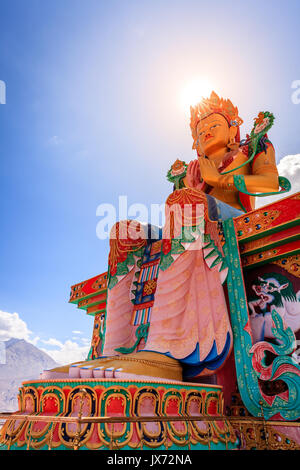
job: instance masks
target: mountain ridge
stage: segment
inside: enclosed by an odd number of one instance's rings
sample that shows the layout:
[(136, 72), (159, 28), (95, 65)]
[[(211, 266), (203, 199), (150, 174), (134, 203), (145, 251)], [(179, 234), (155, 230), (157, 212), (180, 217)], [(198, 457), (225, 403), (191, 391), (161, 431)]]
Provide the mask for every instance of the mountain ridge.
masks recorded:
[(38, 379), (40, 374), (44, 370), (57, 367), (58, 365), (49, 355), (32, 344), (22, 339), (12, 338), (2, 343), (1, 359), (0, 364), (0, 412), (9, 412), (18, 410), (18, 399), (17, 401), (18, 390), (24, 381), (29, 380)]

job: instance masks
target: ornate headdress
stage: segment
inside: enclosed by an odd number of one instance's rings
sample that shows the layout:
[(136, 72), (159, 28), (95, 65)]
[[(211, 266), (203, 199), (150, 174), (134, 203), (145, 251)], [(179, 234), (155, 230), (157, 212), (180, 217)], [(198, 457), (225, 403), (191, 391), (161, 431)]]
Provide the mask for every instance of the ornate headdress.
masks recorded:
[(239, 117), (238, 112), (238, 108), (234, 106), (230, 100), (221, 99), (213, 90), (209, 98), (204, 98), (194, 107), (190, 106), (191, 118), (190, 125), (194, 142), (193, 147), (195, 149), (195, 144), (197, 140), (197, 126), (200, 120), (201, 120), (213, 113), (217, 113), (223, 115), (227, 121), (230, 126), (235, 126), (239, 127), (244, 121)]

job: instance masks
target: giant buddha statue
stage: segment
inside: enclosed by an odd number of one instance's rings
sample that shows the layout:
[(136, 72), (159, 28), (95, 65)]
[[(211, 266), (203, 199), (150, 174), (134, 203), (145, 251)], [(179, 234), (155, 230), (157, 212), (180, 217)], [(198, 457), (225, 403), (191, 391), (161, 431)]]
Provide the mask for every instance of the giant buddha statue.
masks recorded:
[(175, 185), (166, 202), (165, 227), (159, 228), (129, 220), (119, 222), (112, 228), (108, 266), (108, 295), (100, 353), (84, 363), (77, 363), (53, 370), (52, 374), (79, 377), (80, 370), (85, 369), (88, 377), (108, 377), (114, 370), (114, 376), (122, 378), (153, 378), (194, 380), (215, 374), (226, 362), (232, 349), (232, 334), (226, 298), (227, 261), (223, 253), (221, 221), (254, 209), (255, 196), (277, 192), (280, 183), (276, 166), (274, 148), (267, 135), (275, 117), (269, 113), (259, 113), (251, 133), (245, 140), (240, 140), (240, 127), (243, 122), (231, 101), (220, 98), (213, 91), (210, 97), (191, 108), (191, 128), (194, 148), (198, 158), (187, 164), (178, 160), (172, 165), (167, 178)]

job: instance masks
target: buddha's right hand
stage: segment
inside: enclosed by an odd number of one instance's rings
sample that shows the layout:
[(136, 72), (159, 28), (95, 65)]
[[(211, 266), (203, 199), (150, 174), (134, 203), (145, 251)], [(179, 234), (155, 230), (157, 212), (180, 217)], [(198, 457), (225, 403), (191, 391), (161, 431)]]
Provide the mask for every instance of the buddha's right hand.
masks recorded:
[(188, 166), (185, 180), (186, 184), (188, 187), (201, 190), (203, 187), (204, 183), (201, 177), (200, 171), (200, 167), (197, 159), (191, 161)]

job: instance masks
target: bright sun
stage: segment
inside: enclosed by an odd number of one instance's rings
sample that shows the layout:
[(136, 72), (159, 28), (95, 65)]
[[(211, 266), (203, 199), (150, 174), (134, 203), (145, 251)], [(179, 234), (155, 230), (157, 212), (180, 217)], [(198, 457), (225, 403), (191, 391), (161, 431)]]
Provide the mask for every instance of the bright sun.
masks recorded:
[(192, 106), (198, 103), (203, 98), (209, 97), (210, 94), (213, 89), (212, 85), (207, 79), (201, 78), (185, 84), (181, 94), (181, 103), (184, 108), (188, 110)]

